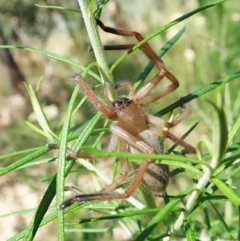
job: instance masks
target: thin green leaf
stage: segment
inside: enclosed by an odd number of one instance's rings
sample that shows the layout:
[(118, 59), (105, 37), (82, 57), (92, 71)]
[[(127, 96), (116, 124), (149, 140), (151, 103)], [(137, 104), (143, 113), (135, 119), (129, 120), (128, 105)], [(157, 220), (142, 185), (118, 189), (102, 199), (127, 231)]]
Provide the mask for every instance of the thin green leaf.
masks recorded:
[(48, 152), (49, 150), (44, 147), (40, 148), (38, 148), (38, 150), (33, 153), (32, 153), (17, 161), (9, 165), (8, 166), (1, 169), (0, 170), (0, 176), (4, 175), (12, 171), (13, 171), (29, 162), (36, 159), (36, 158), (41, 156)]
[(212, 207), (216, 213), (218, 218), (219, 222), (221, 222), (229, 235), (229, 238), (230, 236), (231, 240), (234, 240), (234, 237), (231, 233), (231, 227), (229, 227), (223, 217), (222, 213), (218, 212), (220, 211), (218, 210), (216, 205), (211, 202), (210, 202)]
[(39, 147), (35, 147), (37, 148), (32, 148), (28, 149), (15, 152), (10, 153), (5, 155), (0, 156), (0, 160), (2, 160), (8, 158), (13, 157), (24, 154), (31, 152), (36, 151), (40, 149)]
[(228, 197), (228, 198), (234, 205), (239, 206), (240, 206), (240, 197), (225, 183), (219, 179), (217, 178), (212, 178), (213, 183), (214, 183), (225, 196)]
[(98, 18), (100, 18), (102, 11), (103, 7), (107, 4), (106, 3), (110, 1), (111, 0), (99, 0), (97, 5), (97, 9), (95, 10), (94, 15), (95, 16)]
[(187, 222), (189, 221), (185, 219), (184, 222), (184, 228), (186, 236), (187, 241), (196, 241), (196, 238), (192, 229), (189, 222)]
[(215, 169), (219, 164), (226, 149), (227, 140), (228, 132), (227, 127), (226, 120), (223, 108), (218, 106), (211, 102), (209, 102), (212, 106), (214, 108), (214, 112), (213, 112), (215, 116), (212, 118), (214, 118), (213, 133), (213, 139), (212, 143), (213, 147), (213, 158), (211, 163), (211, 167)]
[(240, 115), (237, 120), (231, 130), (229, 131), (228, 140), (227, 146), (229, 146), (232, 142), (235, 136), (239, 130), (240, 126)]
[(29, 94), (32, 104), (34, 111), (37, 117), (37, 120), (43, 131), (45, 135), (45, 137), (47, 137), (49, 141), (53, 142), (56, 138), (54, 134), (51, 130), (47, 120), (44, 113), (42, 109), (35, 93), (32, 88), (33, 87), (26, 83), (25, 82), (25, 86)]
[[(66, 114), (63, 128), (60, 143), (60, 148), (58, 157), (57, 180), (56, 186), (57, 192), (57, 204), (59, 205), (63, 202), (64, 194), (64, 182), (65, 172), (66, 152), (67, 148), (68, 132), (69, 132), (71, 116), (74, 109), (74, 104), (79, 91), (77, 86), (74, 90), (73, 92), (71, 100), (70, 100)], [(61, 241), (65, 241), (64, 226), (63, 212), (58, 212), (58, 239)]]
[(70, 225), (81, 224), (83, 223), (94, 222), (102, 220), (120, 219), (121, 218), (132, 217), (140, 215), (154, 214), (159, 212), (159, 208), (152, 208), (154, 209), (150, 209), (136, 210), (123, 212), (121, 213), (108, 215), (100, 217), (95, 217), (86, 219), (82, 219), (77, 223), (73, 222), (69, 223), (69, 222), (66, 224)]
[(154, 217), (147, 225), (146, 227), (135, 240), (137, 241), (141, 241), (146, 239), (152, 232), (157, 225), (168, 215), (171, 211), (181, 200), (182, 199), (179, 198), (175, 199), (166, 204)]
[(74, 233), (78, 232), (83, 233), (104, 233), (112, 230), (109, 229), (111, 228), (74, 228), (76, 229), (72, 228), (67, 228), (66, 227), (65, 232)]
[[(232, 171), (226, 174), (224, 174), (224, 179), (223, 177), (224, 181), (226, 181), (234, 177), (236, 177), (238, 176), (236, 175), (240, 173), (240, 166), (238, 166), (232, 170), (230, 170)], [(238, 157), (239, 159), (240, 157), (240, 156)], [(232, 163), (231, 164), (232, 166)]]
[(53, 5), (49, 6), (51, 5), (47, 5), (35, 4), (36, 7), (48, 9), (62, 10), (74, 12), (79, 13), (81, 13), (81, 11), (77, 9), (62, 7)]
[(25, 121), (26, 125), (35, 132), (45, 137), (46, 137), (46, 135), (44, 131), (32, 123), (28, 121)]
[[(28, 51), (37, 53), (45, 56), (51, 58), (55, 59), (62, 62), (66, 63), (83, 71), (87, 68), (77, 62), (72, 60), (68, 58), (66, 58), (60, 55), (58, 55), (54, 53), (47, 51), (34, 48), (22, 46), (12, 45), (0, 45), (0, 48), (5, 49), (22, 49)], [(89, 71), (88, 74), (95, 78), (97, 80), (101, 83), (102, 82), (100, 77), (93, 72), (91, 71)]]
[(206, 207), (203, 209), (206, 222), (205, 222), (207, 227), (208, 235), (212, 241), (214, 241), (213, 236), (212, 227), (210, 217), (210, 215), (207, 208)]
[[(139, 153), (119, 152), (109, 152), (105, 150), (101, 150), (93, 149), (92, 147), (84, 146), (81, 150), (86, 151), (92, 155), (93, 155), (93, 158), (103, 158), (107, 157), (124, 158), (128, 159), (131, 162), (136, 162), (137, 160), (141, 161), (144, 159), (149, 159), (157, 161), (155, 162), (170, 165), (175, 165), (175, 164), (180, 166), (183, 165), (187, 165), (187, 163), (191, 163), (204, 165), (209, 167), (209, 164), (204, 161), (202, 161), (195, 159), (178, 155), (160, 154), (155, 154)], [(193, 170), (196, 168), (192, 169)]]

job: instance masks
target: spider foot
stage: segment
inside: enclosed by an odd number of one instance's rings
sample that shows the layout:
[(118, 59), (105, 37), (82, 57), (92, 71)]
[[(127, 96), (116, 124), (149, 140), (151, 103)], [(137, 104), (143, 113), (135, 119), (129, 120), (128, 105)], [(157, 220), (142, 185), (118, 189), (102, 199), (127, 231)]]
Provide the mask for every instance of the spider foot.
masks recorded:
[(55, 150), (59, 149), (59, 146), (57, 144), (53, 143), (48, 143), (47, 145), (46, 143), (46, 148), (50, 150)]
[(180, 107), (184, 109), (186, 108), (185, 101), (185, 99), (183, 97), (179, 99)]

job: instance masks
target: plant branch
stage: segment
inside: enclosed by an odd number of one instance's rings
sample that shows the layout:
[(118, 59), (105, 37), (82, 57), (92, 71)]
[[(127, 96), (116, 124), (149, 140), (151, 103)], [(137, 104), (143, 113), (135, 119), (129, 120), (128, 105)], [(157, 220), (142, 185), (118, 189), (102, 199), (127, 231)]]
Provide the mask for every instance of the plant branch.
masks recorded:
[(84, 21), (88, 34), (95, 57), (100, 67), (100, 72), (103, 82), (109, 82), (111, 86), (112, 84), (113, 86), (113, 78), (111, 74), (109, 72), (109, 67), (107, 63), (105, 54), (103, 50), (99, 34), (98, 32), (96, 23), (95, 18), (91, 10), (91, 8), (90, 3), (88, 6), (88, 1), (84, 0), (78, 0), (79, 5), (81, 10)]

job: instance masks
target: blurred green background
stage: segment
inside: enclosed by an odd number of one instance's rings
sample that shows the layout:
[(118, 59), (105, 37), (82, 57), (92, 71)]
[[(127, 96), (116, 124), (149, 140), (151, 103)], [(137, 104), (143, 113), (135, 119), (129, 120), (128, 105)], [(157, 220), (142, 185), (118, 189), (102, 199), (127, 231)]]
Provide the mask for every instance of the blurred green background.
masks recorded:
[[(58, 131), (62, 124), (69, 98), (74, 87), (70, 80), (71, 75), (80, 71), (61, 62), (27, 51), (17, 49), (9, 50), (0, 49), (0, 104), (0, 155), (20, 150), (45, 145), (46, 139), (33, 131), (24, 123), (27, 120), (36, 124), (36, 119), (22, 81), (32, 84), (36, 88), (38, 81), (42, 77), (42, 83), (38, 92), (38, 96), (53, 130)], [(180, 39), (163, 58), (167, 67), (179, 80), (180, 86), (176, 91), (150, 107), (153, 113), (160, 110), (171, 103), (199, 88), (240, 69), (239, 55), (240, 51), (240, 0), (231, 0), (193, 16), (150, 41), (150, 44), (156, 52), (175, 34), (182, 28), (186, 26), (186, 31)], [(0, 5), (0, 44), (26, 46), (49, 51), (74, 60), (85, 66), (94, 61), (93, 53), (87, 51), (89, 42), (81, 14), (77, 12), (39, 8), (33, 4), (54, 5), (78, 9), (77, 1), (42, 1), (18, 0), (6, 1), (1, 0)], [(104, 23), (109, 26), (137, 31), (146, 36), (173, 20), (210, 1), (201, 0), (175, 1), (159, 0), (150, 0), (146, 2), (138, 0), (127, 1), (111, 0), (104, 7), (101, 18)], [(41, 167), (35, 167), (29, 170), (7, 175), (0, 179), (0, 188), (1, 192), (0, 203), (8, 208), (2, 210), (0, 215), (37, 206), (44, 190), (39, 184), (43, 178), (55, 172), (55, 163)], [(204, 100), (214, 98), (211, 93), (190, 103), (193, 113), (174, 133), (178, 136), (184, 133), (193, 123), (200, 122), (197, 128), (191, 135), (191, 144), (204, 137), (210, 138), (210, 131), (212, 124), (209, 107)], [(117, 82), (124, 80), (135, 81), (148, 61), (142, 52), (136, 51), (124, 60), (114, 71), (114, 77)], [(226, 103), (228, 123), (229, 127), (239, 115), (239, 80), (235, 80), (226, 87)], [(1, 217), (0, 231), (5, 238), (10, 237), (22, 229), (29, 222), (31, 215), (19, 216)], [(135, 43), (135, 39), (118, 37), (101, 32), (102, 42), (106, 44)], [(95, 113), (92, 107), (89, 112), (88, 104), (80, 113), (75, 123), (82, 123)], [(124, 52), (120, 50), (106, 53), (110, 66)], [(45, 237), (54, 239), (56, 233), (43, 230), (41, 235), (36, 236), (36, 240), (41, 240)], [(5, 166), (15, 161), (14, 158), (1, 160), (1, 166)], [(7, 231), (4, 227), (8, 221), (10, 227)], [(88, 81), (91, 85), (95, 81), (88, 77)], [(151, 72), (150, 78), (155, 75)]]

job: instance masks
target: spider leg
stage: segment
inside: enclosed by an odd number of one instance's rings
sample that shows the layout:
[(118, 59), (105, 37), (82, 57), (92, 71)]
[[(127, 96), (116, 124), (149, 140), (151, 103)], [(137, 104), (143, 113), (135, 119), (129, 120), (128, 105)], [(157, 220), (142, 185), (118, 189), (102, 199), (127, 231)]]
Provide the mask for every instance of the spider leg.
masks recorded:
[[(165, 127), (167, 128), (171, 128), (175, 126), (188, 116), (191, 112), (191, 109), (185, 105), (183, 100), (181, 98), (180, 100), (180, 105), (183, 111), (177, 118), (170, 122), (165, 120), (161, 118), (150, 115), (146, 115), (146, 118), (148, 122), (157, 126)], [(161, 136), (167, 138), (171, 140), (177, 144), (185, 148), (183, 151), (185, 154), (190, 153), (188, 154), (192, 154), (196, 153), (196, 151), (194, 147), (185, 142), (178, 138), (168, 131), (162, 130), (155, 128), (150, 128), (156, 135)]]
[[(122, 172), (120, 176), (116, 179), (109, 185), (102, 190), (102, 192), (109, 192), (115, 190), (128, 176), (128, 169), (127, 160), (125, 159), (121, 159), (120, 161), (122, 169)], [(120, 149), (119, 147), (120, 152), (125, 152), (127, 151), (127, 147), (125, 142), (123, 140), (119, 140)]]
[[(120, 160), (122, 168), (122, 173), (118, 178), (114, 180), (114, 182), (109, 185), (102, 190), (102, 191), (106, 192), (107, 191), (111, 191), (115, 189), (127, 178), (128, 174), (128, 167), (126, 159), (122, 159)], [(122, 140), (118, 140), (118, 137), (119, 136), (113, 135), (110, 141), (109, 147), (109, 151), (115, 151), (117, 148), (118, 141), (120, 142), (120, 151), (122, 152), (126, 152), (127, 150), (126, 143)], [(104, 158), (102, 157), (98, 157), (89, 153), (77, 153), (72, 150), (73, 149), (67, 148), (67, 154), (74, 158), (85, 158), (89, 159), (96, 158)], [(56, 144), (47, 144), (47, 148), (52, 149), (59, 149), (59, 146)], [(66, 192), (67, 191), (72, 190), (77, 191), (75, 190), (81, 191), (76, 188), (72, 186), (68, 187), (65, 187)]]
[[(101, 192), (94, 193), (88, 194), (81, 194), (74, 197), (64, 202), (60, 205), (59, 209), (63, 209), (71, 205), (76, 202), (81, 203), (81, 202), (97, 200), (124, 199), (130, 197), (138, 186), (142, 180), (144, 175), (147, 171), (149, 164), (152, 163), (152, 160), (144, 160), (139, 166), (136, 174), (127, 188), (124, 193), (115, 193), (110, 191), (114, 190), (118, 186), (124, 181), (128, 174), (127, 168), (127, 164), (126, 160), (122, 160), (123, 168), (123, 175), (116, 179), (116, 181), (111, 184), (105, 189)], [(132, 135), (116, 125), (112, 125), (111, 128), (112, 133), (116, 135), (122, 139), (122, 143), (126, 142), (134, 147), (139, 150), (146, 153), (155, 153), (154, 149), (152, 148), (143, 141)], [(121, 148), (127, 148), (124, 143)]]
[(148, 165), (152, 162), (149, 160), (144, 160), (140, 165), (137, 173), (128, 187), (125, 191), (124, 193), (104, 192), (93, 193), (87, 194), (81, 194), (74, 197), (62, 203), (59, 207), (60, 210), (64, 209), (69, 206), (76, 202), (81, 203), (87, 201), (107, 200), (118, 199), (124, 199), (130, 197), (133, 193), (141, 181), (145, 172), (147, 171)]
[[(135, 99), (142, 99), (139, 101), (142, 105), (146, 105), (151, 103), (169, 94), (175, 90), (179, 85), (178, 81), (173, 74), (167, 71), (164, 74), (163, 70), (159, 70), (161, 71), (151, 80), (145, 85), (141, 88), (140, 88), (136, 94)], [(164, 77), (166, 77), (173, 83), (168, 86), (164, 88), (160, 91), (156, 93), (146, 96), (163, 78)]]
[(120, 127), (116, 125), (111, 125), (110, 128), (111, 132), (118, 136), (120, 138), (126, 141), (130, 146), (134, 147), (140, 151), (140, 152), (147, 153), (155, 153), (154, 149), (147, 144), (146, 143), (135, 136), (130, 134), (130, 133), (126, 131)]
[[(128, 81), (123, 81), (125, 82), (121, 82), (115, 85), (115, 88), (116, 90), (125, 89), (129, 92), (129, 98), (131, 98), (135, 96), (135, 90), (132, 86)], [(107, 102), (109, 106), (112, 106), (112, 102), (114, 101), (111, 96), (110, 86), (109, 83), (105, 83), (104, 90), (104, 95)]]
[(128, 90), (129, 94), (129, 98), (133, 98), (131, 97), (135, 96), (135, 90), (129, 82), (125, 81), (126, 82), (121, 82), (115, 85), (115, 87), (117, 90), (124, 89)]
[(112, 120), (116, 119), (116, 114), (110, 110), (100, 102), (100, 101), (93, 92), (83, 80), (81, 76), (77, 74), (73, 76), (73, 81), (78, 85), (80, 89), (83, 93), (83, 94), (87, 96), (90, 101), (95, 107), (96, 109), (109, 119)]
[[(103, 23), (100, 19), (96, 18), (96, 21), (98, 25), (103, 31), (116, 35), (128, 37), (135, 37), (140, 43), (143, 39), (144, 40), (143, 36), (139, 33), (138, 32), (120, 29), (118, 29), (106, 26)], [(148, 43), (144, 43), (140, 48), (149, 58), (151, 60), (155, 63), (160, 70), (162, 70), (160, 69), (166, 70), (166, 68), (163, 62), (153, 51)], [(130, 48), (134, 46), (133, 44), (128, 44), (124, 45), (113, 45), (111, 50), (117, 49), (115, 50), (121, 49), (121, 47), (126, 48)]]
[(65, 186), (64, 189), (64, 191), (71, 191), (75, 192), (79, 194), (79, 193), (83, 193), (84, 192), (80, 189), (76, 187), (72, 186)]
[[(117, 179), (115, 179), (113, 183), (109, 185), (100, 192), (91, 194), (83, 194), (77, 195), (63, 202), (59, 207), (60, 210), (64, 209), (69, 206), (76, 202), (80, 202), (87, 201), (95, 200), (116, 199), (121, 199), (126, 198), (124, 194), (110, 193), (115, 189), (127, 178), (128, 174), (128, 167), (126, 159), (121, 159), (122, 173)], [(69, 148), (67, 148), (67, 153), (74, 158), (101, 158), (96, 156), (89, 153), (77, 153), (72, 150)], [(47, 144), (47, 148), (52, 149), (59, 149), (59, 146), (56, 144)], [(122, 151), (126, 151), (126, 144), (123, 141), (119, 141), (122, 142), (120, 145), (120, 150)], [(72, 187), (65, 187), (65, 190), (68, 191), (70, 190), (75, 191), (77, 190), (80, 191), (79, 189), (71, 186)], [(114, 142), (112, 146), (113, 147), (117, 147)], [(131, 194), (130, 192), (129, 196), (127, 195), (128, 198)]]
[[(106, 199), (117, 199), (126, 198), (121, 193), (120, 197), (116, 196), (116, 195), (112, 197), (111, 195), (111, 191), (115, 190), (128, 176), (128, 169), (127, 160), (125, 159), (121, 159), (120, 162), (121, 162), (122, 170), (122, 174), (109, 185), (102, 190), (101, 192), (93, 194), (83, 194), (77, 195), (72, 198), (67, 200), (60, 205), (58, 209), (63, 209), (71, 205), (76, 202), (90, 201), (93, 200), (103, 200), (107, 197), (104, 196), (106, 195), (109, 197)], [(89, 153), (77, 153), (72, 150), (69, 148), (67, 148), (67, 153), (74, 158), (104, 158), (102, 157), (98, 157)], [(110, 140), (111, 145), (112, 151), (115, 151), (117, 147), (116, 143), (117, 145), (118, 138), (116, 139), (114, 134), (111, 142)], [(126, 152), (127, 146), (126, 148), (126, 144), (123, 140), (119, 140), (120, 142), (120, 151), (122, 152)], [(66, 188), (65, 186), (65, 191), (77, 191), (82, 193), (83, 192), (79, 189), (75, 187), (71, 186), (67, 186)], [(52, 149), (59, 149), (59, 146), (56, 144), (47, 144), (47, 148)]]
[[(158, 68), (160, 71), (150, 82), (145, 85), (139, 90), (134, 98), (135, 99), (141, 99), (149, 93), (163, 78), (164, 77), (168, 78), (172, 83), (161, 91), (144, 98), (144, 99), (139, 102), (143, 105), (146, 105), (150, 103), (159, 99), (175, 90), (179, 85), (178, 81), (173, 74), (172, 74), (167, 70), (165, 65), (161, 59), (156, 54), (152, 49), (148, 43), (144, 43), (140, 48), (148, 57)], [(122, 36), (131, 37), (131, 36), (136, 38), (139, 42), (143, 40), (144, 40), (143, 36), (137, 32), (119, 29), (112, 28), (104, 25), (100, 20), (96, 18), (97, 23), (103, 31), (113, 34)], [(111, 50), (116, 49), (126, 49), (134, 46), (131, 44), (129, 45), (120, 45), (112, 46)]]
[[(113, 50), (127, 50), (132, 48), (137, 44), (122, 44), (120, 45), (103, 45), (103, 50), (108, 50), (106, 51)], [(92, 50), (91, 48), (90, 50)]]
[(156, 128), (150, 127), (149, 130), (150, 130), (155, 134), (161, 137), (167, 138), (171, 140), (175, 143), (185, 148), (184, 149), (182, 152), (185, 154), (194, 154), (196, 153), (196, 149), (194, 147), (180, 139), (168, 131), (161, 130)]
[[(78, 158), (84, 158), (88, 159), (97, 158), (102, 158), (100, 157), (95, 156), (97, 155), (93, 155), (89, 153), (77, 153), (72, 150), (72, 149), (67, 147), (67, 150), (66, 151), (68, 155), (72, 157), (77, 159)], [(46, 149), (47, 148), (50, 150), (57, 150), (59, 149), (59, 145), (58, 145), (54, 143), (49, 143), (46, 145)]]
[(108, 148), (109, 153), (110, 152), (114, 152), (117, 148), (118, 143), (119, 139), (118, 136), (117, 136), (113, 134), (111, 137)]
[(158, 126), (169, 128), (176, 126), (179, 123), (184, 120), (187, 116), (191, 114), (192, 111), (191, 110), (188, 106), (186, 106), (182, 100), (181, 98), (180, 101), (180, 106), (183, 111), (179, 116), (172, 121), (170, 122), (158, 117), (150, 115), (146, 115), (146, 118), (149, 123), (154, 124)]

